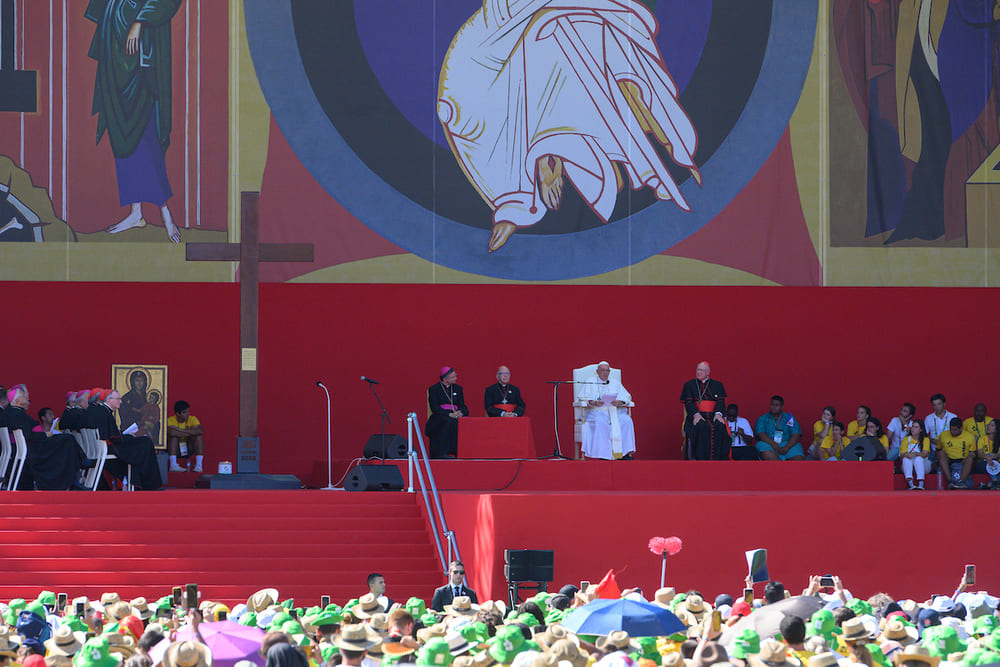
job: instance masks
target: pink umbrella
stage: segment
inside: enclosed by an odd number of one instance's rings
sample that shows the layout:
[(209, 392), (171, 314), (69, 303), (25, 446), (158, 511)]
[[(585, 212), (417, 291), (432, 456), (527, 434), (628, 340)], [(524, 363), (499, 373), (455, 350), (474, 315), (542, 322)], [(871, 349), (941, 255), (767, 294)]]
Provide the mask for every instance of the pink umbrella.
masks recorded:
[[(239, 660), (248, 660), (263, 667), (265, 661), (259, 652), (264, 632), (257, 627), (245, 626), (230, 620), (214, 622), (202, 622), (199, 626), (199, 631), (207, 646), (211, 649), (213, 658), (213, 667), (233, 667)], [(151, 649), (150, 656), (154, 665), (159, 663), (170, 644), (169, 639), (165, 639)], [(191, 640), (195, 637), (190, 626), (186, 626), (177, 632), (177, 641)]]

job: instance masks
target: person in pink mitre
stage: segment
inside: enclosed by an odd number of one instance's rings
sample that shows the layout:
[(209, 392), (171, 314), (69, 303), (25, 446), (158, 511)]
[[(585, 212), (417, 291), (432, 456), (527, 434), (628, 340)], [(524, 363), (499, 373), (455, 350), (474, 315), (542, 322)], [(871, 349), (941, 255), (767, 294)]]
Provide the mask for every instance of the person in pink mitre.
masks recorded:
[(585, 417), (582, 429), (582, 453), (586, 458), (601, 459), (620, 459), (631, 460), (635, 449), (634, 426), (627, 409), (632, 403), (631, 395), (616, 377), (611, 377), (611, 367), (605, 360), (598, 364), (595, 374), (577, 385), (576, 400), (577, 405), (585, 405)]
[(431, 458), (457, 458), (458, 438), (458, 419), (469, 415), (469, 410), (464, 400), (463, 388), (457, 384), (457, 373), (453, 367), (445, 366), (440, 369), (439, 381), (428, 388), (427, 395), (431, 413), (425, 425), (425, 433), (430, 440), (429, 446)]

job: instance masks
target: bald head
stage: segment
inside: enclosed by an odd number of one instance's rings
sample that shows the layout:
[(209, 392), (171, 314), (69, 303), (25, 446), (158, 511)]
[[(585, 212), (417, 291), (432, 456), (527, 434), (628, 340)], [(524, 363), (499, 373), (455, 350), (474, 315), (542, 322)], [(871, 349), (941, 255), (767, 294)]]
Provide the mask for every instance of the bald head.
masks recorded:
[(509, 369), (505, 366), (500, 366), (497, 370), (496, 375), (497, 379), (501, 384), (506, 385), (509, 381), (510, 377), (510, 373)]
[(709, 365), (707, 361), (702, 361), (697, 364), (696, 369), (696, 378), (701, 381), (706, 380), (710, 375), (711, 370)]

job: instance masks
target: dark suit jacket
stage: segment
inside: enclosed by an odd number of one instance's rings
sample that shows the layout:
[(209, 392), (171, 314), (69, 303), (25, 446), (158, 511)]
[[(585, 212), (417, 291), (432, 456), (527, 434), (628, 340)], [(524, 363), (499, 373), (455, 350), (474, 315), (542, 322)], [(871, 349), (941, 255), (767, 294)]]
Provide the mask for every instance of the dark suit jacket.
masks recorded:
[[(431, 609), (440, 612), (444, 612), (444, 606), (452, 604), (454, 598), (453, 587), (449, 583), (435, 590), (431, 604)], [(476, 592), (467, 586), (462, 585), (461, 588), (461, 593), (470, 597), (472, 603), (478, 604), (478, 600)]]

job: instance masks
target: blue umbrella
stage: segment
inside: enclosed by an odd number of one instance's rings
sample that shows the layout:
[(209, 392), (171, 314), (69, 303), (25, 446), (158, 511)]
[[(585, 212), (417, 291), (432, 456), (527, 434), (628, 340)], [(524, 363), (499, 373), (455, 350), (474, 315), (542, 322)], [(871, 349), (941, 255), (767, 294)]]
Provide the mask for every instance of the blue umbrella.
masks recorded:
[(647, 602), (628, 599), (597, 599), (572, 611), (561, 623), (564, 627), (579, 634), (598, 635), (605, 636), (616, 630), (624, 630), (632, 637), (664, 636), (686, 631), (686, 626), (670, 610)]

